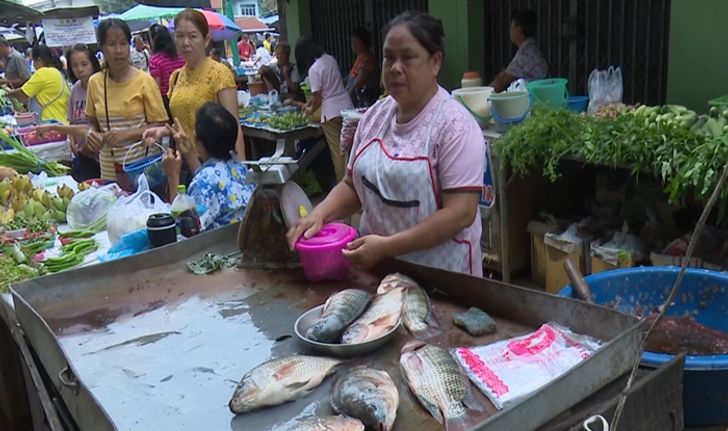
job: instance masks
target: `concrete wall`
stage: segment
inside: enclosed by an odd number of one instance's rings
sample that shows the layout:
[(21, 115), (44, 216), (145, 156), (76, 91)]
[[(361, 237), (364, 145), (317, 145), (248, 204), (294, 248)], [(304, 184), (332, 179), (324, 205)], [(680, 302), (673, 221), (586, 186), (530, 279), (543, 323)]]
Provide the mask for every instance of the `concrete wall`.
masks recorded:
[(728, 95), (728, 57), (724, 45), (728, 40), (728, 0), (672, 0), (667, 91), (667, 99), (669, 103), (683, 104), (699, 112), (705, 112), (707, 108), (707, 101), (718, 96)]
[(304, 35), (311, 35), (311, 29), (310, 0), (290, 0), (286, 7), (286, 15), (287, 37), (292, 49), (292, 55), (294, 55), (295, 45), (298, 39)]

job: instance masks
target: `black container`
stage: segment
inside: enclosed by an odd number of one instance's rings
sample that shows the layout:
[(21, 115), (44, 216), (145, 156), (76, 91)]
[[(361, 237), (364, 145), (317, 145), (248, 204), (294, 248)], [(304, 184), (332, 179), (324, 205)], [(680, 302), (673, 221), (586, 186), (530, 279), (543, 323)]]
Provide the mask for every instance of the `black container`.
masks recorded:
[(152, 249), (176, 242), (177, 238), (175, 219), (169, 213), (162, 213), (150, 215), (147, 221), (147, 234)]

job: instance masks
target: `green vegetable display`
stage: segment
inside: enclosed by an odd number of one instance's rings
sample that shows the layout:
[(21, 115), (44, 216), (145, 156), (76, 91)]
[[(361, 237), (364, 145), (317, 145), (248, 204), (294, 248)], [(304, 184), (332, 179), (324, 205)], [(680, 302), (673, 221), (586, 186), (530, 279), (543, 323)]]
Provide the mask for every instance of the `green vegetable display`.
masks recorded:
[[(568, 155), (591, 163), (615, 167), (630, 167), (635, 174), (642, 172), (652, 173), (663, 181), (671, 202), (682, 202), (689, 196), (707, 198), (714, 188), (723, 166), (728, 158), (728, 134), (719, 133), (715, 124), (708, 125), (709, 130), (703, 129), (710, 119), (718, 121), (716, 113), (694, 129), (701, 119), (681, 107), (669, 106), (655, 109), (647, 107), (625, 112), (612, 119), (600, 119), (563, 110), (536, 108), (527, 120), (509, 130), (505, 136), (494, 143), (495, 150), (501, 159), (508, 162), (516, 173), (523, 175), (541, 166), (545, 178), (554, 181), (559, 177), (559, 160)], [(722, 192), (723, 212), (728, 204), (728, 188)]]
[(69, 169), (65, 166), (56, 162), (47, 162), (40, 159), (37, 155), (22, 144), (18, 139), (11, 137), (4, 131), (0, 128), (0, 140), (11, 146), (14, 151), (0, 151), (0, 166), (9, 167), (15, 169), (18, 173), (25, 174), (30, 172), (37, 173), (44, 171), (51, 176), (60, 176), (66, 174)]
[(42, 271), (27, 264), (19, 264), (11, 256), (0, 254), (0, 293), (8, 292), (7, 291), (11, 284), (24, 280), (36, 277), (42, 275)]
[(269, 118), (268, 123), (271, 127), (281, 130), (291, 130), (306, 126), (308, 123), (308, 119), (306, 115), (298, 112), (290, 112), (282, 114), (274, 115)]
[(49, 272), (54, 273), (68, 270), (83, 263), (84, 258), (84, 254), (77, 254), (73, 252), (67, 252), (58, 257), (52, 257), (43, 261), (44, 268)]

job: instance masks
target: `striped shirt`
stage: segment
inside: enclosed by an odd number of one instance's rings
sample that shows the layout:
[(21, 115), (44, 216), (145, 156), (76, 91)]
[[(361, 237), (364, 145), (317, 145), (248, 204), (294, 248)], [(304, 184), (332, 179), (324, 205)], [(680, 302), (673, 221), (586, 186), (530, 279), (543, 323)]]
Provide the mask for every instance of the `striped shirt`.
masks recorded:
[(185, 65), (185, 60), (180, 56), (169, 56), (163, 53), (156, 53), (151, 56), (150, 63), (150, 73), (152, 77), (160, 80), (160, 90), (162, 95), (166, 96), (169, 90), (170, 76), (174, 70), (181, 68)]
[[(112, 130), (126, 130), (138, 128), (151, 123), (162, 123), (167, 121), (168, 117), (155, 81), (149, 74), (138, 71), (126, 82), (119, 83), (105, 76), (107, 72), (103, 71), (95, 74), (89, 79), (87, 93), (86, 113), (89, 118), (96, 119), (102, 133)], [(116, 180), (115, 164), (121, 165), (126, 155), (126, 162), (130, 163), (159, 151), (150, 149), (148, 155), (145, 147), (141, 145), (136, 146), (130, 151), (131, 146), (136, 142), (130, 141), (112, 148), (105, 144), (100, 151), (99, 156), (102, 178), (106, 180)]]

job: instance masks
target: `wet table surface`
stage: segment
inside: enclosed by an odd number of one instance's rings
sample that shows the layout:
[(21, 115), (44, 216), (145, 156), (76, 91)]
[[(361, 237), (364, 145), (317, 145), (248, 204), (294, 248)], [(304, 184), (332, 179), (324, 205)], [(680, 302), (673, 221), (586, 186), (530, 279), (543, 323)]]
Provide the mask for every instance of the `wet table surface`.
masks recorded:
[[(116, 289), (118, 297), (93, 297), (71, 303), (63, 302), (38, 310), (48, 323), (58, 338), (78, 376), (91, 391), (118, 429), (131, 431), (156, 429), (265, 430), (285, 429), (307, 416), (331, 414), (329, 400), (331, 377), (306, 397), (286, 404), (238, 416), (231, 414), (227, 405), (236, 384), (246, 372), (268, 359), (306, 351), (293, 334), (293, 324), (299, 315), (324, 301), (334, 291), (354, 286), (375, 292), (379, 280), (365, 274), (355, 274), (346, 283), (308, 284), (299, 270), (273, 271), (229, 269), (209, 276), (194, 276), (178, 266), (163, 269), (143, 282), (132, 281), (127, 289)], [(413, 338), (402, 329), (386, 346), (366, 356), (347, 360), (337, 372), (342, 373), (352, 366), (365, 365), (388, 371), (399, 388), (401, 401), (394, 430), (437, 430), (445, 428), (421, 408), (402, 380), (399, 367), (400, 348)], [(439, 296), (432, 296), (434, 311), (444, 331), (429, 342), (447, 348), (463, 345), (486, 344), (535, 330), (494, 316), (498, 326), (497, 334), (476, 339), (452, 326), (452, 313), (466, 310)], [(472, 385), (476, 398), (484, 407), (483, 419), (494, 413), (496, 408)]]

